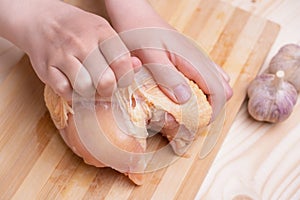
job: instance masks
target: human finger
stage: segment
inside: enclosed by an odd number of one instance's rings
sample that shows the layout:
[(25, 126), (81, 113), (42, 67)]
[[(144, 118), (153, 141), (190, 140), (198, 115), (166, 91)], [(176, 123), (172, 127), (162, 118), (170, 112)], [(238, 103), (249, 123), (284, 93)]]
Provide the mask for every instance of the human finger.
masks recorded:
[(222, 68), (216, 64), (216, 66), (215, 64), (216, 68), (222, 77), (222, 79), (223, 77), (222, 82), (226, 95), (226, 100), (228, 100), (232, 97), (233, 93), (233, 91), (229, 84), (230, 80), (230, 76), (222, 69), (224, 68)]
[(72, 56), (67, 56), (62, 63), (59, 64), (58, 68), (66, 75), (70, 82), (75, 92), (84, 97), (90, 97), (94, 95), (95, 91), (91, 77), (88, 71), (87, 70), (78, 59)]
[(68, 101), (72, 99), (72, 87), (68, 79), (63, 72), (58, 69), (58, 68), (54, 66), (50, 66), (47, 71), (48, 77), (47, 81), (44, 82), (52, 87), (51, 88), (56, 92), (54, 93), (56, 93), (63, 98)]
[(225, 70), (218, 65), (216, 63), (215, 66), (218, 71), (222, 76), (226, 82), (229, 82), (230, 80), (230, 76), (224, 71)]
[(137, 57), (133, 56), (132, 55), (131, 60), (133, 67), (135, 73), (139, 71), (140, 70), (142, 66), (142, 62)]
[(228, 100), (232, 97), (233, 93), (233, 91), (228, 82), (226, 79), (223, 79), (222, 82), (226, 95), (226, 100)]
[(90, 75), (92, 79), (94, 87), (95, 87), (97, 92), (100, 97), (108, 97), (112, 95), (116, 87), (116, 80), (114, 72), (112, 70), (103, 55), (97, 47), (97, 48), (92, 51), (87, 57), (84, 61), (83, 64), (86, 68)]
[[(230, 94), (230, 87), (218, 70), (216, 68), (213, 73), (213, 71), (209, 71), (207, 67), (215, 67), (210, 63), (212, 62), (206, 63), (207, 60), (202, 59), (203, 63), (199, 62), (198, 66), (194, 66), (184, 58), (176, 54), (172, 54), (171, 59), (175, 64), (179, 71), (180, 71), (187, 77), (191, 80), (195, 81), (201, 90), (206, 94), (211, 105), (213, 109), (213, 113), (212, 120), (214, 120), (222, 108), (226, 99), (227, 99)], [(200, 70), (202, 70), (201, 72), (200, 74)]]
[(134, 77), (134, 70), (130, 54), (127, 48), (117, 34), (115, 34), (115, 35), (103, 41), (99, 44), (99, 48), (101, 52), (105, 58), (110, 67), (113, 71), (117, 80), (118, 87), (126, 87), (130, 85), (133, 81)]
[(158, 85), (161, 90), (173, 101), (178, 104), (182, 104), (189, 100), (191, 96), (191, 91), (189, 86), (183, 75), (179, 72), (170, 60), (164, 51), (156, 50), (140, 50), (138, 53), (139, 57), (143, 63), (146, 68), (152, 73), (154, 79)]

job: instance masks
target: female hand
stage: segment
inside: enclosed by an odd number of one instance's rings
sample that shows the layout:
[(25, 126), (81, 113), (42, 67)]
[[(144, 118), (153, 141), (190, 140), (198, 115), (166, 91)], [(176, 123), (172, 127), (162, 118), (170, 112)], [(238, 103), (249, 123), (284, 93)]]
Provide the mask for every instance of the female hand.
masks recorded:
[(207, 94), (213, 108), (213, 119), (217, 116), (226, 102), (232, 95), (232, 91), (228, 83), (230, 78), (220, 67), (215, 64), (189, 40), (176, 31), (159, 16), (151, 7), (146, 0), (132, 0), (130, 4), (120, 0), (106, 0), (106, 5), (109, 16), (115, 29), (120, 35), (123, 41), (131, 52), (141, 60), (143, 64), (150, 64), (149, 69), (158, 83), (162, 91), (171, 99), (177, 103), (184, 103), (190, 98), (191, 94), (189, 87), (183, 77), (174, 72), (179, 71), (188, 78), (196, 82), (201, 89)]
[[(124, 87), (128, 86), (133, 81), (134, 71), (134, 67), (140, 65), (140, 61), (136, 58), (130, 56), (129, 52), (121, 40), (115, 40), (114, 46), (110, 46), (109, 43), (104, 47), (98, 45), (109, 38), (117, 35), (115, 31), (104, 18), (84, 11), (80, 9), (57, 0), (30, 0), (13, 2), (4, 0), (0, 4), (4, 13), (0, 14), (0, 22), (4, 21), (4, 15), (7, 20), (5, 23), (8, 27), (0, 35), (10, 40), (28, 54), (34, 69), (41, 80), (52, 87), (56, 93), (68, 100), (71, 100), (73, 89), (82, 96), (89, 97), (97, 92), (100, 96), (109, 97), (117, 86)], [(12, 12), (14, 17), (8, 17)], [(120, 77), (123, 77), (121, 82), (118, 81)]]

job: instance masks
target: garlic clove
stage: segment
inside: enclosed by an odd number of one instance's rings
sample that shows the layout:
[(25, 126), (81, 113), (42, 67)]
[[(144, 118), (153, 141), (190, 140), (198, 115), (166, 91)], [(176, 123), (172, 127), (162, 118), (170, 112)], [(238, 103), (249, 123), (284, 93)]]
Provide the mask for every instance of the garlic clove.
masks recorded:
[(250, 84), (248, 88), (248, 94), (249, 98), (248, 105), (248, 111), (251, 116), (255, 119), (259, 121), (264, 121), (273, 123), (280, 122), (285, 120), (289, 117), (292, 112), (293, 108), (296, 103), (298, 95), (296, 90), (294, 86), (288, 82), (284, 81), (284, 71), (280, 70), (275, 74), (263, 74), (255, 78)]

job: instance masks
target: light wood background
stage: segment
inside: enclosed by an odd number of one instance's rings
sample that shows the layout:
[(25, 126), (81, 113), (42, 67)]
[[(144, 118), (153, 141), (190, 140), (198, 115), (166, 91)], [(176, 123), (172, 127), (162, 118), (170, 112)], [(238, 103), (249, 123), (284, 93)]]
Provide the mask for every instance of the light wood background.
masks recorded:
[[(197, 199), (244, 199), (267, 200), (296, 200), (300, 199), (300, 106), (298, 98), (298, 102), (291, 117), (286, 121), (282, 123), (274, 125), (256, 122), (251, 119), (247, 113), (246, 104), (245, 102), (240, 111), (221, 148), (197, 196)], [(270, 60), (282, 45), (289, 43), (293, 43), (300, 44), (300, 1), (296, 0), (226, 0), (223, 1), (244, 9), (258, 16), (269, 19), (281, 25), (280, 32), (263, 66), (263, 70), (267, 67)]]
[[(299, 181), (300, 170), (298, 166), (300, 161), (299, 154), (300, 128), (298, 124), (300, 112), (299, 103), (289, 121), (276, 125), (255, 122), (248, 115), (245, 103), (240, 108), (245, 96), (245, 90), (248, 83), (256, 74), (261, 67), (265, 69), (270, 59), (283, 44), (293, 42), (298, 43), (300, 26), (299, 21), (300, 0), (242, 0), (238, 1), (222, 0), (151, 0), (152, 5), (162, 16), (180, 31), (193, 38), (209, 52), (210, 56), (231, 75), (231, 83), (235, 91), (235, 97), (227, 104), (228, 113), (219, 143), (210, 155), (201, 161), (198, 156), (202, 141), (198, 141), (192, 150), (194, 156), (189, 159), (184, 159), (168, 168), (149, 175), (147, 185), (138, 188), (133, 185), (123, 176), (110, 169), (98, 169), (86, 165), (65, 146), (54, 127), (46, 111), (42, 97), (42, 90), (43, 86), (31, 70), (29, 61), (26, 57), (9, 72), (5, 70), (6, 77), (2, 78), (2, 83), (0, 87), (0, 131), (0, 199), (104, 199), (127, 199), (193, 199), (196, 195), (196, 199), (299, 199)], [(71, 0), (67, 2), (80, 6), (83, 1), (85, 7), (94, 12), (99, 12), (100, 4), (95, 4), (96, 0), (92, 1)], [(273, 20), (282, 26), (278, 36), (279, 26), (265, 19)], [(227, 139), (222, 147), (221, 144), (228, 132)], [(212, 161), (218, 152), (217, 158), (211, 167)], [(237, 8), (247, 9), (249, 13)], [(200, 186), (206, 175), (204, 183)]]

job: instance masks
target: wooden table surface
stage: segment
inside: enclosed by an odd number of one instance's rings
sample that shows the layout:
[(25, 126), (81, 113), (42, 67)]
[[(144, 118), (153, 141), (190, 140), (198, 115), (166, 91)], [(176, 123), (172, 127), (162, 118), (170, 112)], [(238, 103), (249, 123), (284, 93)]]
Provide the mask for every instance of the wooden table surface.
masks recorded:
[[(299, 99), (289, 119), (282, 123), (273, 125), (254, 121), (248, 116), (246, 102), (242, 107), (231, 128), (197, 196), (198, 199), (243, 199), (268, 200), (272, 199), (289, 200), (300, 200), (300, 106)], [(270, 60), (282, 45), (289, 43), (293, 43), (300, 44), (300, 1), (295, 0), (225, 0), (233, 5), (249, 11), (254, 14), (271, 20), (281, 25), (281, 30), (263, 66), (262, 71), (266, 68)]]
[[(299, 100), (292, 115), (287, 121), (275, 125), (257, 122), (251, 119), (248, 115), (245, 101), (242, 106), (202, 185), (196, 197), (198, 199), (253, 199), (257, 200), (264, 199), (300, 199), (300, 127), (299, 123), (300, 111), (300, 105)], [(113, 173), (107, 169), (101, 173), (92, 168), (88, 172), (86, 166), (81, 163), (77, 157), (72, 157), (69, 151), (58, 167), (54, 164), (58, 163), (66, 150), (60, 139), (49, 133), (40, 138), (28, 139), (24, 133), (20, 136), (0, 135), (0, 145), (7, 147), (7, 152), (13, 153), (11, 155), (5, 154), (3, 158), (0, 157), (1, 167), (0, 173), (5, 173), (4, 169), (10, 172), (7, 176), (12, 178), (7, 182), (13, 186), (9, 188), (0, 188), (1, 192), (14, 191), (21, 200), (24, 194), (22, 191), (31, 188), (29, 193), (34, 196), (34, 192), (38, 193), (40, 188), (32, 189), (40, 183), (34, 178), (38, 174), (40, 179), (48, 180), (47, 174), (56, 182), (55, 171), (62, 170), (66, 166), (71, 166), (70, 171), (76, 175), (68, 179), (70, 184), (66, 187), (62, 181), (58, 183), (63, 187), (62, 192), (78, 199), (80, 194), (84, 195), (86, 191), (76, 190), (76, 183), (82, 183), (87, 189), (97, 173), (97, 178), (106, 177), (105, 173)], [(289, 43), (300, 43), (300, 13), (300, 0), (222, 0), (226, 5), (222, 9), (229, 8), (228, 12), (233, 12), (233, 6), (244, 9), (255, 15), (278, 23), (281, 27), (279, 34), (276, 39), (263, 65), (262, 70), (266, 68), (270, 60), (282, 45)], [(36, 101), (31, 101), (31, 95), (42, 95), (41, 86), (36, 78), (25, 82), (28, 85), (36, 84), (39, 88), (30, 93), (22, 92), (19, 84), (12, 85), (19, 89), (2, 94), (1, 98), (7, 101), (0, 107), (0, 111), (7, 109), (5, 104), (13, 106), (7, 116), (2, 116), (3, 123), (9, 123), (10, 119), (16, 118), (13, 112), (17, 113), (20, 109), (26, 111), (18, 116), (25, 119), (17, 126), (13, 126), (8, 129), (1, 129), (8, 132), (18, 131), (22, 132), (21, 127), (27, 127), (33, 129), (29, 123), (39, 119), (45, 111), (40, 99)], [(49, 115), (41, 120), (35, 131), (41, 134), (45, 134), (40, 131), (49, 130), (54, 132), (53, 126), (49, 124)], [(23, 155), (29, 156), (27, 162), (36, 168), (30, 168), (26, 166), (10, 166), (9, 163), (16, 163), (13, 157), (14, 153), (24, 160)], [(114, 174), (115, 183), (106, 187), (115, 186), (110, 188), (110, 197), (122, 197), (122, 194), (114, 194), (123, 182), (116, 182), (123, 177)], [(156, 9), (168, 7), (165, 3), (177, 2), (173, 0), (150, 0)], [(45, 184), (41, 194), (46, 195), (52, 191), (61, 189), (57, 185)], [(20, 105), (13, 97), (9, 97), (9, 93), (19, 93), (25, 101)], [(168, 189), (169, 179), (163, 179), (160, 184), (164, 187), (158, 187), (157, 191), (164, 193), (163, 189)], [(33, 144), (20, 151), (12, 151), (20, 144)], [(190, 199), (187, 187), (182, 190), (184, 195), (176, 195), (182, 198)], [(189, 5), (196, 5), (202, 2), (209, 2), (204, 0), (189, 0)], [(26, 175), (20, 172), (13, 174), (12, 168), (31, 172)], [(15, 74), (10, 78), (20, 79), (23, 75), (15, 69)], [(17, 187), (17, 180), (15, 174), (26, 180)], [(88, 189), (94, 192), (104, 188), (98, 188), (94, 185)], [(88, 177), (90, 182), (75, 182), (75, 180), (87, 180)], [(250, 36), (257, 35), (254, 28)], [(11, 146), (3, 142), (7, 140), (11, 142)], [(193, 183), (185, 181), (189, 185), (193, 188)], [(30, 65), (26, 58), (23, 63)], [(177, 18), (169, 18), (170, 23)], [(172, 22), (180, 27), (180, 22)], [(175, 195), (167, 194), (167, 197), (174, 197)], [(26, 112), (32, 112), (29, 118)], [(146, 189), (144, 194), (138, 196), (148, 195)], [(15, 56), (20, 57), (20, 51)], [(0, 83), (4, 78), (0, 76)], [(0, 87), (1, 92), (6, 89)], [(55, 172), (50, 174), (49, 169)], [(88, 195), (86, 199), (93, 198)], [(243, 36), (243, 41), (248, 41)], [(50, 163), (47, 167), (44, 163)], [(8, 73), (6, 68), (3, 72)], [(40, 165), (46, 167), (41, 169)], [(84, 173), (85, 179), (81, 177)], [(205, 27), (207, 31), (210, 27)]]

